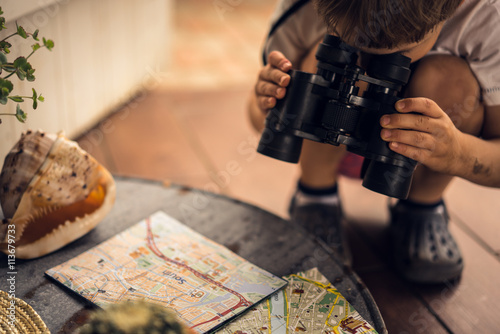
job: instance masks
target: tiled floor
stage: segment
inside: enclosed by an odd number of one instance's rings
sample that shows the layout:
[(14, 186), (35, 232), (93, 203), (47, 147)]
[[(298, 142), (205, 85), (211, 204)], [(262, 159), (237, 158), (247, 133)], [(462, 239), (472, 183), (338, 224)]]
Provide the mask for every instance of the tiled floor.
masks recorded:
[[(112, 173), (168, 181), (218, 192), (252, 203), (284, 217), (298, 173), (297, 166), (273, 160), (255, 153), (258, 136), (250, 126), (245, 113), (245, 105), (259, 66), (260, 55), (259, 50), (274, 3), (262, 0), (244, 1), (227, 1), (177, 0), (175, 4), (176, 33), (173, 45), (172, 61), (167, 80), (154, 90), (143, 94), (119, 111), (103, 121), (79, 140), (80, 144), (104, 164)], [(341, 179), (340, 188), (349, 224), (350, 240), (354, 253), (355, 269), (369, 288), (379, 306), (390, 333), (500, 333), (500, 283), (500, 191), (477, 186), (457, 179), (448, 190), (446, 197), (452, 216), (451, 228), (463, 251), (466, 265), (462, 279), (457, 283), (439, 286), (418, 286), (404, 282), (395, 275), (389, 264), (386, 233), (387, 221), (386, 198), (362, 188), (358, 180)]]

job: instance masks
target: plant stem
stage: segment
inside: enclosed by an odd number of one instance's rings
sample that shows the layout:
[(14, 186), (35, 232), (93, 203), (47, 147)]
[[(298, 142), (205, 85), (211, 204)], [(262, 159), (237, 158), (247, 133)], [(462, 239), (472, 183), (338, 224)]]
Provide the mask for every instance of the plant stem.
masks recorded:
[(28, 59), (34, 54), (36, 50), (34, 50), (25, 58)]
[(18, 34), (17, 32), (15, 33), (14, 33), (4, 38), (1, 42), (3, 42), (10, 38), (11, 37), (12, 37)]
[(12, 76), (12, 75), (16, 73), (16, 71), (11, 72), (8, 76), (7, 76), (2, 79), (7, 79)]
[(46, 46), (44, 45), (40, 45), (40, 48), (36, 50), (34, 50), (25, 58), (28, 59), (38, 50), (42, 48), (46, 48)]

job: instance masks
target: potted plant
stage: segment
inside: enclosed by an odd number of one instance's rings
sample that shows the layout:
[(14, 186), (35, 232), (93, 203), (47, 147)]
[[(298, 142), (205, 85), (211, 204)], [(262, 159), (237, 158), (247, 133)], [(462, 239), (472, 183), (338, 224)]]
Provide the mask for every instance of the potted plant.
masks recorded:
[[(34, 74), (35, 70), (29, 62), (29, 58), (38, 50), (42, 48), (46, 48), (51, 51), (55, 44), (52, 40), (44, 38), (40, 41), (38, 36), (39, 32), (38, 29), (33, 32), (28, 32), (21, 26), (16, 23), (16, 31), (8, 35), (0, 41), (0, 104), (5, 105), (10, 101), (17, 103), (16, 112), (14, 113), (0, 112), (0, 116), (15, 116), (21, 122), (25, 122), (27, 117), (26, 112), (22, 109), (20, 104), (26, 100), (32, 100), (32, 108), (36, 109), (39, 102), (43, 102), (44, 98), (32, 88), (32, 96), (24, 96), (13, 94), (14, 84), (11, 80), (16, 77), (22, 81), (26, 80), (30, 82), (35, 80)], [(20, 56), (10, 62), (9, 58), (10, 50), (13, 45), (11, 42), (14, 38), (20, 38), (25, 39), (32, 38), (34, 42), (31, 47), (31, 52), (26, 56)], [(0, 6), (0, 31), (5, 30), (6, 28), (2, 10)]]

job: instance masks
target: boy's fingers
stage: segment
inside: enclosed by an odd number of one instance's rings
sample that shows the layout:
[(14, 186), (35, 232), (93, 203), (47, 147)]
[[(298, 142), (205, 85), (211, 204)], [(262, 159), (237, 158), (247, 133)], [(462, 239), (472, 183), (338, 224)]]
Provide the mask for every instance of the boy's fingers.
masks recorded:
[(435, 118), (441, 117), (442, 113), (440, 108), (432, 99), (425, 98), (419, 97), (421, 98), (408, 98), (398, 101), (395, 105), (396, 109), (400, 112), (415, 112)]
[(395, 114), (385, 115), (380, 119), (380, 123), (382, 127), (389, 129), (394, 129), (398, 128), (403, 129), (408, 129), (415, 130), (428, 133), (432, 133), (436, 128), (436, 120), (431, 117), (419, 114), (399, 114)]
[(284, 72), (288, 72), (292, 67), (291, 63), (281, 52), (277, 51), (273, 51), (269, 54), (268, 59), (268, 63), (272, 66), (277, 68)]
[(276, 100), (284, 97), (286, 93), (286, 87), (290, 82), (290, 77), (287, 73), (292, 67), (290, 62), (280, 51), (272, 51), (268, 57), (268, 64), (259, 72), (259, 79), (255, 87), (255, 91), (257, 98), (257, 105), (262, 111), (266, 111), (276, 105)]
[(266, 96), (262, 96), (257, 98), (257, 103), (259, 107), (262, 111), (266, 111), (271, 108), (275, 106), (276, 102), (276, 99), (272, 97)]
[(260, 72), (259, 79), (266, 81), (272, 82), (280, 86), (285, 87), (289, 84), (290, 80), (290, 76), (288, 74), (284, 73), (278, 69), (273, 68), (269, 66), (267, 66)]
[(286, 74), (287, 75), (280, 75), (278, 84), (282, 87), (287, 87), (290, 81), (290, 75)]
[(264, 81), (259, 81), (255, 87), (255, 92), (257, 96), (261, 96), (278, 97), (278, 96), (284, 88), (282, 88), (272, 83), (271, 83)]
[(419, 148), (424, 149), (431, 151), (435, 150), (436, 146), (436, 143), (431, 134), (416, 131), (398, 130), (389, 130), (385, 129), (381, 131), (381, 136), (383, 140), (390, 142), (397, 142), (401, 144), (404, 144)]
[(390, 144), (389, 142), (389, 147), (395, 152), (410, 158), (421, 163), (425, 163), (426, 161), (429, 157), (430, 151), (425, 149), (418, 148), (413, 146), (395, 142), (391, 142)]

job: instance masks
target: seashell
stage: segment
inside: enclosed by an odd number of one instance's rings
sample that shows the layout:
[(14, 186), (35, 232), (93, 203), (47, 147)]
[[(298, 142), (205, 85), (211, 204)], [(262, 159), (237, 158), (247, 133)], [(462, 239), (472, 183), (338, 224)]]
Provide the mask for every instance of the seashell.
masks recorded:
[(96, 226), (110, 210), (115, 200), (115, 183), (110, 173), (75, 142), (67, 139), (62, 134), (56, 135), (27, 131), (6, 157), (0, 178), (0, 201), (5, 218), (0, 230), (0, 248), (4, 253), (8, 253), (9, 233), (14, 235), (16, 257), (24, 259), (36, 258), (54, 251), (83, 236)]

